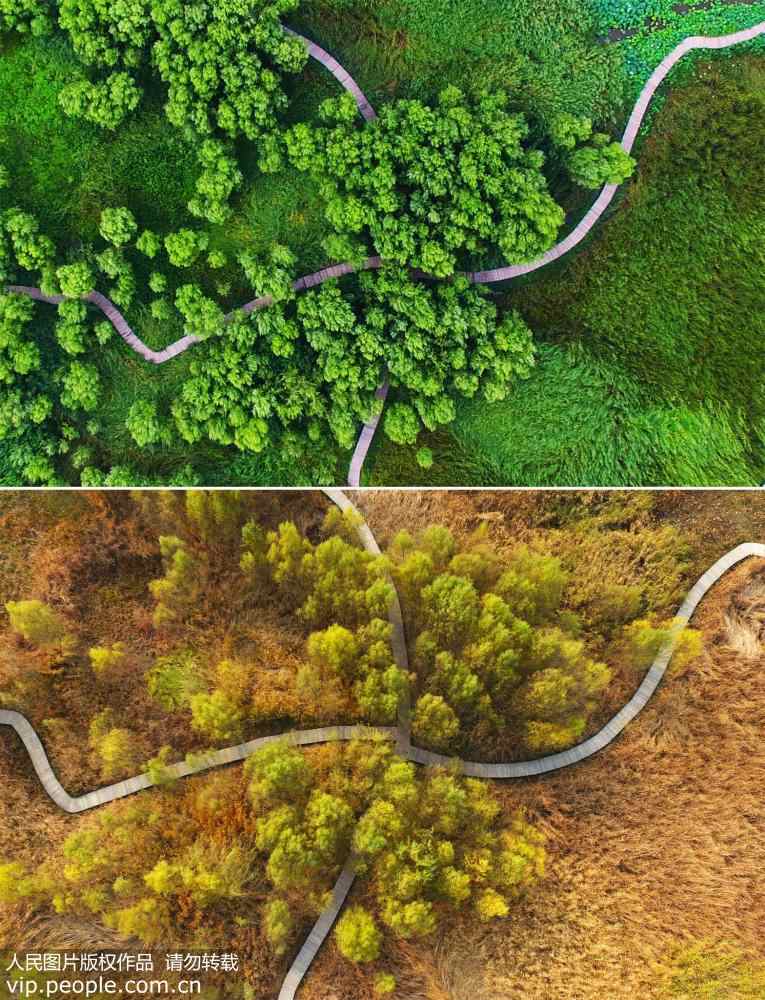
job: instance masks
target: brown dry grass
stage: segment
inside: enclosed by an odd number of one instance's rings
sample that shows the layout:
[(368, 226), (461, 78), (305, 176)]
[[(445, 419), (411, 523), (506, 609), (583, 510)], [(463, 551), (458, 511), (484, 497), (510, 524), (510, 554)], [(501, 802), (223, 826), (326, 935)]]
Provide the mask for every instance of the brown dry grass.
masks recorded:
[[(728, 939), (761, 955), (765, 938), (765, 902), (760, 882), (765, 865), (765, 741), (765, 650), (761, 644), (763, 564), (752, 559), (722, 580), (700, 607), (694, 624), (705, 632), (706, 653), (701, 662), (665, 683), (641, 717), (604, 753), (575, 768), (536, 780), (496, 785), (511, 811), (520, 802), (549, 836), (549, 876), (532, 895), (517, 906), (509, 920), (482, 927), (470, 915), (447, 926), (437, 940), (391, 947), (385, 963), (399, 976), (398, 1000), (659, 1000), (655, 964), (678, 939)], [(485, 515), (514, 538), (526, 523), (549, 516), (536, 494), (374, 494), (364, 500), (373, 528), (385, 538), (405, 524), (412, 531), (440, 518), (467, 532)], [(765, 540), (765, 500), (742, 494), (660, 496), (655, 514), (660, 522), (679, 523), (694, 540), (692, 576), (740, 540)], [(66, 834), (72, 823), (45, 800), (12, 739), (0, 740), (0, 855), (32, 862)], [(342, 962), (331, 942), (322, 952), (301, 993), (301, 1000), (361, 1000), (372, 997), (371, 974)], [(87, 942), (92, 927), (30, 927), (39, 942), (68, 933)]]

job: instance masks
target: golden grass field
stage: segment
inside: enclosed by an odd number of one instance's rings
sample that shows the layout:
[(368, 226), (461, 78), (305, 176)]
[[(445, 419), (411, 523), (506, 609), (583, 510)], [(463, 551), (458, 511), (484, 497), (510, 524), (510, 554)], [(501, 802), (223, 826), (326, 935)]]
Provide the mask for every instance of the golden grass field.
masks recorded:
[[(730, 942), (755, 960), (764, 958), (765, 908), (762, 878), (765, 865), (765, 560), (748, 560), (725, 577), (701, 604), (693, 623), (704, 635), (703, 657), (682, 671), (672, 671), (646, 710), (607, 751), (568, 771), (500, 786), (510, 812), (521, 803), (548, 838), (548, 872), (540, 886), (514, 908), (509, 919), (485, 927), (468, 915), (446, 923), (436, 939), (396, 945), (390, 961), (399, 983), (395, 996), (404, 1000), (646, 1000), (692, 995), (666, 992), (665, 963), (679, 945), (692, 941)], [(488, 520), (499, 544), (540, 532), (560, 532), (560, 510), (535, 494), (446, 493), (393, 495), (381, 492), (367, 495), (361, 505), (382, 545), (404, 524), (412, 531), (437, 519), (465, 532)], [(647, 531), (674, 523), (690, 544), (686, 579), (678, 581), (679, 597), (712, 560), (742, 540), (765, 541), (765, 498), (751, 494), (665, 494), (633, 513)], [(5, 733), (0, 740), (0, 857), (34, 861), (70, 832), (77, 820), (63, 815), (44, 796), (15, 740)], [(112, 933), (86, 921), (14, 913), (0, 925), (0, 942), (8, 946), (85, 948), (114, 944)], [(341, 960), (332, 944), (324, 948), (302, 989), (301, 1000), (358, 1000), (372, 997), (371, 976)], [(703, 995), (719, 1000), (765, 995), (734, 990)], [(587, 559), (594, 582), (603, 553), (590, 552)], [(263, 983), (278, 983), (277, 970), (270, 970)]]

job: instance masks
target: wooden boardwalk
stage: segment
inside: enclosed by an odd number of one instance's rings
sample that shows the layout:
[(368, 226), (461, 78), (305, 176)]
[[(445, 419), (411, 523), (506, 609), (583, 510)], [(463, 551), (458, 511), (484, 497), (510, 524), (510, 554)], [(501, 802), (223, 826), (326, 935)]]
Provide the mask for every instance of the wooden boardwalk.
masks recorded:
[(300, 39), (305, 43), (310, 57), (314, 59), (327, 69), (344, 89), (354, 97), (360, 113), (366, 121), (374, 120), (377, 116), (375, 110), (357, 83), (341, 64), (324, 49), (316, 43), (299, 34), (290, 28), (283, 25), (283, 30), (287, 33)]
[[(750, 557), (765, 558), (765, 543), (744, 543), (731, 550), (715, 562), (691, 588), (678, 610), (672, 637), (660, 651), (634, 694), (619, 712), (596, 734), (571, 749), (529, 761), (489, 764), (451, 758), (412, 746), (410, 727), (410, 705), (408, 692), (399, 705), (398, 724), (393, 727), (340, 726), (318, 728), (259, 738), (212, 752), (194, 763), (181, 762), (165, 769), (163, 777), (178, 779), (242, 760), (266, 745), (281, 740), (304, 746), (340, 740), (383, 738), (395, 740), (397, 752), (405, 758), (427, 766), (450, 765), (465, 775), (490, 779), (509, 779), (533, 777), (578, 763), (606, 748), (643, 709), (663, 679), (679, 636), (707, 592), (732, 567)], [(21, 739), (43, 788), (60, 808), (69, 813), (82, 812), (151, 787), (154, 783), (147, 774), (141, 774), (77, 797), (68, 795), (54, 773), (41, 740), (28, 720), (19, 712), (0, 709), (0, 724), (12, 728)], [(333, 889), (331, 902), (319, 917), (290, 967), (281, 987), (278, 1000), (293, 1000), (302, 980), (337, 918), (355, 878), (355, 864), (352, 856), (346, 863)], [(371, 530), (352, 501), (341, 490), (327, 489), (323, 493), (343, 511), (352, 510), (358, 515), (357, 529), (360, 541), (366, 550), (375, 555), (381, 551)], [(389, 609), (389, 618), (393, 627), (392, 650), (397, 666), (409, 672), (407, 645), (399, 600), (396, 593)]]

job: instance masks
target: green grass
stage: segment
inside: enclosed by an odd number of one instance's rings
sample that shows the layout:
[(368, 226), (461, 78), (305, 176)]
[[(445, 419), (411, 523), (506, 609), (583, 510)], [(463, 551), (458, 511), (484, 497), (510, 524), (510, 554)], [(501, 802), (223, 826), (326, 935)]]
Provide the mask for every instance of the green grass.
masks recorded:
[(177, 130), (169, 126), (158, 101), (150, 101), (115, 134), (64, 116), (57, 99), (62, 86), (80, 74), (78, 62), (65, 42), (58, 37), (39, 39), (5, 37), (0, 59), (0, 91), (4, 97), (0, 111), (0, 160), (10, 168), (12, 189), (18, 204), (37, 215), (44, 229), (63, 247), (96, 237), (101, 208), (117, 204), (129, 204), (143, 225), (173, 228), (186, 216), (185, 204), (193, 190), (196, 169), (194, 151)]
[(449, 82), (469, 90), (506, 89), (516, 105), (534, 117), (546, 118), (561, 110), (589, 115), (602, 122), (616, 117), (621, 109), (624, 78), (622, 54), (597, 44), (593, 8), (579, 0), (461, 0), (325, 0), (308, 5), (302, 21), (325, 45), (333, 48), (372, 96), (380, 101), (393, 95), (432, 98)]
[[(521, 308), (541, 344), (538, 368), (505, 404), (464, 404), (455, 427), (430, 436), (437, 463), (425, 473), (415, 462), (413, 451), (378, 440), (368, 470), (373, 481), (394, 484), (748, 483), (765, 477), (762, 371), (763, 295), (762, 127), (763, 85), (761, 62), (725, 56), (713, 71), (683, 64), (672, 84), (686, 87), (658, 118), (658, 133), (648, 143), (629, 197), (576, 256), (505, 289), (507, 304)], [(338, 55), (376, 104), (397, 96), (433, 97), (447, 82), (473, 89), (504, 87), (541, 133), (541, 122), (562, 109), (588, 115), (609, 128), (624, 119), (628, 97), (666, 51), (693, 30), (730, 30), (756, 21), (765, 3), (741, 8), (722, 7), (676, 19), (663, 31), (604, 48), (596, 36), (610, 24), (637, 25), (647, 13), (665, 13), (666, 0), (548, 0), (311, 0), (289, 22)], [(185, 209), (197, 172), (194, 148), (164, 118), (161, 92), (153, 92), (115, 135), (62, 115), (58, 90), (82, 72), (65, 40), (7, 37), (0, 44), (0, 161), (10, 166), (14, 201), (34, 213), (64, 251), (94, 240), (101, 208), (126, 203), (142, 225), (164, 232), (198, 222)], [(304, 484), (317, 480), (319, 460), (277, 454), (241, 455), (233, 449), (185, 444), (139, 452), (123, 426), (133, 400), (154, 397), (166, 413), (193, 360), (193, 351), (158, 369), (142, 362), (115, 336), (105, 349), (93, 349), (105, 388), (96, 447), (100, 467), (129, 463), (145, 478), (169, 478), (190, 461), (207, 483)], [(274, 242), (287, 243), (296, 253), (301, 274), (325, 264), (323, 210), (315, 187), (297, 172), (264, 177), (257, 170), (252, 149), (241, 143), (238, 153), (247, 179), (226, 225), (208, 227), (212, 248), (224, 250), (231, 263), (216, 276), (203, 263), (178, 279), (198, 281), (210, 292), (217, 276), (231, 286), (222, 304), (229, 307), (251, 297), (233, 260), (242, 249), (264, 251)], [(338, 93), (338, 86), (322, 68), (312, 64), (291, 84), (290, 121), (314, 118), (320, 100)], [(139, 295), (125, 315), (148, 345), (159, 348), (181, 335), (180, 323), (158, 323), (147, 313), (149, 262), (138, 268)], [(50, 314), (40, 327), (56, 364)], [(333, 456), (338, 480), (345, 475), (348, 455)], [(705, 81), (684, 86), (702, 71)]]

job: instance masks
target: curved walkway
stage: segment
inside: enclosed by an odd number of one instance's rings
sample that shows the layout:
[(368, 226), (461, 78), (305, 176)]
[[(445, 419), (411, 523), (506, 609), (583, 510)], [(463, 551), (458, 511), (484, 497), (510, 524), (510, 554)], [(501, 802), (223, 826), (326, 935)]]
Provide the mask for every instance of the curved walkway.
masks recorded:
[[(393, 597), (387, 613), (392, 627), (391, 646), (395, 663), (405, 674), (409, 674), (408, 650), (402, 611), (395, 584), (391, 576), (387, 574), (386, 578), (392, 589)], [(354, 515), (354, 521), (359, 540), (366, 551), (375, 556), (382, 555), (381, 550), (372, 532), (360, 511), (341, 489), (327, 488), (321, 491), (344, 513), (350, 510)], [(397, 733), (396, 737), (397, 751), (401, 756), (407, 756), (411, 746), (411, 710), (408, 686), (398, 703)]]
[(282, 25), (283, 31), (303, 41), (307, 48), (309, 56), (317, 61), (327, 69), (344, 89), (354, 97), (360, 113), (365, 120), (370, 121), (377, 117), (376, 112), (362, 90), (353, 78), (338, 61), (319, 45), (286, 26)]
[[(77, 797), (72, 797), (66, 792), (53, 771), (42, 743), (29, 721), (18, 711), (0, 709), (0, 724), (12, 727), (23, 742), (39, 779), (45, 790), (55, 803), (68, 813), (79, 813), (149, 788), (157, 784), (145, 773), (101, 788)], [(263, 737), (202, 755), (192, 762), (181, 762), (162, 768), (162, 782), (181, 778), (246, 759), (267, 744), (285, 740), (298, 746), (304, 746), (335, 741), (377, 738), (381, 735), (395, 740), (398, 732), (397, 727), (333, 726)]]
[[(751, 41), (765, 33), (765, 21), (750, 28), (722, 36), (692, 36), (686, 39), (664, 58), (647, 82), (636, 103), (621, 141), (624, 149), (631, 152), (653, 96), (674, 67), (685, 55), (694, 50), (719, 50)], [(489, 284), (504, 281), (536, 271), (565, 255), (585, 239), (610, 205), (619, 185), (606, 185), (589, 211), (569, 235), (533, 262), (469, 273), (468, 277), (474, 284)], [(161, 364), (175, 357), (201, 340), (194, 335), (185, 335), (159, 352), (147, 347), (131, 328), (116, 306), (105, 296), (98, 292), (93, 292), (84, 299), (100, 309), (129, 346), (150, 363)], [(369, 122), (377, 117), (374, 108), (356, 82), (337, 60), (317, 44), (285, 26), (284, 30), (304, 42), (311, 57), (320, 62), (355, 99), (361, 115)], [(378, 269), (383, 264), (379, 255), (368, 258), (359, 269), (348, 263), (337, 264), (297, 279), (292, 286), (296, 291), (302, 291), (362, 269)], [(354, 488), (360, 485), (362, 469), (381, 417), (380, 409), (363, 426), (351, 462), (348, 484)], [(39, 288), (12, 284), (7, 291), (25, 295), (43, 302), (59, 305), (64, 296), (46, 296)], [(226, 321), (239, 311), (249, 314), (273, 303), (267, 295), (248, 302), (228, 315)], [(389, 389), (386, 383), (378, 389), (377, 398), (384, 400)]]
[[(672, 636), (660, 651), (634, 694), (624, 706), (600, 731), (573, 748), (535, 760), (494, 764), (459, 760), (411, 746), (409, 695), (400, 702), (397, 727), (344, 726), (326, 727), (260, 738), (209, 753), (193, 763), (183, 762), (163, 768), (162, 780), (180, 778), (244, 759), (267, 744), (286, 739), (295, 745), (303, 746), (339, 740), (384, 738), (395, 740), (398, 754), (423, 765), (457, 765), (462, 774), (481, 778), (504, 779), (531, 777), (578, 763), (606, 748), (642, 710), (655, 692), (665, 674), (679, 636), (705, 595), (728, 570), (749, 557), (765, 558), (765, 543), (744, 543), (732, 549), (715, 562), (691, 588), (678, 610)], [(19, 712), (0, 709), (0, 724), (11, 727), (21, 738), (42, 786), (58, 806), (70, 813), (81, 812), (148, 788), (156, 783), (147, 774), (142, 774), (77, 797), (70, 797), (54, 774), (42, 743), (29, 721)], [(354, 858), (349, 857), (333, 890), (332, 900), (319, 917), (287, 973), (279, 994), (279, 1000), (294, 1000), (298, 987), (339, 913), (355, 878)], [(364, 549), (377, 556), (381, 551), (371, 530), (352, 501), (341, 490), (325, 489), (324, 494), (343, 511), (351, 510), (357, 515), (356, 529)], [(392, 649), (396, 664), (408, 672), (408, 657), (402, 612), (395, 589), (389, 612), (392, 629)]]
[[(640, 129), (656, 92), (675, 66), (690, 52), (696, 50), (718, 50), (742, 44), (765, 34), (765, 21), (751, 28), (723, 36), (691, 36), (682, 42), (662, 60), (646, 83), (635, 105), (627, 124), (621, 143), (627, 154), (632, 152)], [(491, 270), (471, 273), (470, 277), (475, 283), (484, 284), (503, 281), (533, 272), (562, 257), (585, 239), (610, 205), (620, 185), (605, 185), (593, 206), (576, 227), (567, 237), (535, 261), (527, 264), (513, 265)]]

